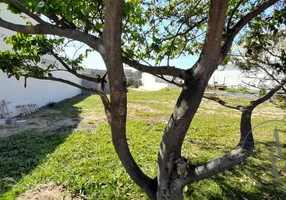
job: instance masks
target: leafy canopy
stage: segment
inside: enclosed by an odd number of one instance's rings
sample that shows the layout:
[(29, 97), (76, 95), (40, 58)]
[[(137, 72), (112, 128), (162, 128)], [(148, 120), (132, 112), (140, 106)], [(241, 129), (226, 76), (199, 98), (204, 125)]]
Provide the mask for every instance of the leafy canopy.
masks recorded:
[[(210, 5), (210, 1), (188, 0), (183, 1), (179, 0), (170, 1), (168, 0), (157, 0), (159, 1), (147, 0), (142, 1), (136, 0), (127, 0), (124, 5), (123, 16), (122, 51), (122, 56), (137, 62), (146, 63), (150, 61), (154, 61), (155, 65), (163, 64), (169, 66), (170, 60), (184, 56), (198, 54), (201, 52), (206, 32), (208, 11)], [(89, 48), (85, 53), (78, 54), (77, 58), (71, 58), (65, 54), (65, 46), (67, 41), (63, 38), (57, 37), (38, 35), (19, 34), (6, 39), (6, 42), (12, 46), (12, 51), (0, 52), (0, 59), (2, 60), (1, 69), (9, 75), (18, 77), (33, 74), (37, 76), (40, 75), (50, 74), (51, 70), (57, 70), (56, 65), (50, 65), (43, 69), (38, 68), (43, 65), (40, 57), (46, 54), (56, 54), (75, 70), (80, 70), (83, 59), (94, 49)], [(70, 28), (84, 32), (101, 39), (104, 25), (105, 0), (92, 1), (70, 0), (64, 1), (52, 0), (20, 0), (19, 3), (24, 7), (43, 20), (52, 24), (65, 28)], [(267, 28), (277, 32), (281, 24), (286, 23), (282, 20), (285, 13), (284, 3), (279, 3), (275, 9), (265, 13), (258, 18), (247, 27), (236, 40), (240, 44), (248, 44), (249, 47), (255, 47), (251, 42), (245, 42), (245, 35), (252, 37), (257, 37), (258, 29), (261, 23), (265, 29)], [(265, 1), (248, 1), (230, 0), (225, 25), (223, 38), (226, 38), (229, 30), (246, 14), (251, 10)], [(8, 2), (8, 9), (12, 12), (18, 14), (22, 14), (20, 9)], [(28, 25), (36, 24), (35, 21), (27, 21)], [(230, 57), (226, 56), (225, 63), (229, 61)]]

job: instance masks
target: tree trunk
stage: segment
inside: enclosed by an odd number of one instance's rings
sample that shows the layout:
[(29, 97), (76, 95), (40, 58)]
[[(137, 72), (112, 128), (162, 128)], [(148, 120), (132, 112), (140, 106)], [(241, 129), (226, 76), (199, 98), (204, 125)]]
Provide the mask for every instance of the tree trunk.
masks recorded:
[(104, 47), (102, 55), (106, 65), (109, 78), (110, 88), (111, 110), (111, 122), (112, 142), (122, 164), (131, 178), (150, 198), (154, 198), (154, 181), (146, 175), (144, 174), (135, 161), (131, 153), (127, 142), (126, 131), (127, 102), (127, 97), (126, 78), (124, 73), (121, 52), (121, 42), (122, 20), (122, 14), (124, 2), (123, 0), (107, 0), (106, 3), (105, 24), (102, 38)]
[[(183, 89), (180, 95), (175, 108), (170, 118), (164, 133), (160, 146), (160, 150), (158, 156), (158, 180), (157, 199), (183, 199), (183, 185), (179, 184), (182, 174), (177, 171), (178, 167), (177, 162), (180, 158), (182, 162), (183, 160), (181, 157), (181, 150), (184, 139), (194, 116), (199, 106), (209, 79), (219, 64), (219, 60), (221, 48), (221, 40), (228, 4), (227, 0), (218, 1), (212, 0), (210, 7), (206, 37), (202, 52), (198, 61), (192, 68), (185, 71), (185, 80)], [(183, 171), (186, 171), (187, 165), (180, 164), (180, 168), (184, 168)]]
[(166, 164), (164, 169), (163, 167), (163, 173), (159, 174), (161, 179), (158, 183), (157, 196), (156, 200), (183, 200), (183, 189), (185, 185), (190, 184), (196, 181), (205, 179), (209, 178), (218, 173), (234, 167), (239, 164), (245, 161), (251, 154), (254, 148), (254, 142), (252, 133), (251, 120), (251, 115), (254, 108), (251, 106), (243, 108), (241, 115), (240, 128), (241, 135), (240, 140), (238, 144), (234, 149), (227, 153), (217, 158), (215, 158), (207, 162), (205, 165), (199, 166), (192, 165), (192, 166), (185, 164), (185, 170), (186, 174), (178, 174), (176, 161), (178, 160), (174, 156), (170, 151), (164, 150), (164, 155), (169, 155), (169, 157), (160, 161), (165, 164), (164, 160), (168, 160)]
[(176, 184), (175, 180), (171, 181), (170, 180), (170, 184), (168, 188), (165, 188), (164, 193), (161, 193), (157, 195), (157, 199), (155, 200), (183, 200), (183, 188), (181, 187), (176, 186)]

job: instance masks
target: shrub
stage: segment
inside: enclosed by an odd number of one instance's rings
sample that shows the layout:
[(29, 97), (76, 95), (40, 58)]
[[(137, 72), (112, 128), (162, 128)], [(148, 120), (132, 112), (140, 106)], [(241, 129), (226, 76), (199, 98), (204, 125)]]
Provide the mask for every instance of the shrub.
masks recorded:
[(260, 97), (265, 95), (266, 93), (266, 89), (262, 89), (260, 90), (259, 91), (259, 95)]

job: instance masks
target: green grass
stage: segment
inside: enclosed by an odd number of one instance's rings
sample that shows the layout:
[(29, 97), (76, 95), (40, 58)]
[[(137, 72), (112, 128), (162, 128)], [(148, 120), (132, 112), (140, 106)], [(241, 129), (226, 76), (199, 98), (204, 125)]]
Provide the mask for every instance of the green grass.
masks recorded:
[(239, 88), (227, 88), (226, 91), (229, 92), (235, 92), (247, 94), (250, 93), (249, 89), (246, 87), (241, 87)]
[[(59, 185), (65, 185), (70, 192), (74, 194), (81, 192), (90, 199), (146, 199), (146, 197), (128, 176), (121, 165), (112, 145), (109, 128), (106, 123), (101, 123), (96, 131), (80, 130), (75, 130), (68, 134), (38, 135), (40, 134), (27, 133), (23, 135), (17, 135), (0, 139), (0, 199), (13, 199), (21, 193), (38, 185), (52, 182)], [(272, 121), (261, 125), (254, 129), (256, 148), (252, 157), (248, 159), (246, 163), (226, 172), (220, 173), (212, 178), (195, 183), (185, 188), (185, 195), (186, 199), (262, 199), (285, 199), (286, 193), (286, 179), (281, 176), (280, 182), (275, 182), (271, 171), (272, 167), (269, 155), (271, 147), (276, 145), (273, 142), (273, 129), (277, 125), (284, 154), (286, 145), (286, 123)], [(127, 136), (131, 151), (142, 170), (152, 177), (156, 176), (157, 168), (156, 160), (159, 145), (166, 123), (175, 103), (179, 90), (152, 92), (139, 92), (129, 91), (128, 95), (129, 105), (129, 120), (127, 126)], [(219, 106), (215, 103), (204, 100), (187, 134), (183, 147), (183, 155), (196, 164), (202, 163), (229, 150), (237, 144), (239, 137), (239, 113)], [(60, 112), (59, 117), (70, 116), (81, 118), (95, 112), (104, 115), (100, 99), (96, 96), (89, 97), (77, 97), (54, 105), (51, 109), (55, 109)], [(273, 116), (268, 115), (253, 119), (253, 126), (267, 120), (282, 119), (281, 115)], [(286, 171), (285, 163), (277, 161), (278, 168)], [(262, 108), (276, 109), (270, 104), (264, 104)]]

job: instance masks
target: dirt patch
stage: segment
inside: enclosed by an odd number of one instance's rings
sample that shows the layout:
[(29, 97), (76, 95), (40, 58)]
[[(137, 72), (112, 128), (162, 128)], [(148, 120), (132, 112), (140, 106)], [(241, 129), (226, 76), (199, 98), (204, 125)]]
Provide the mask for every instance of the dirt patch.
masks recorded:
[[(241, 116), (240, 112), (234, 112), (235, 110), (227, 108), (214, 101), (202, 101), (199, 110), (198, 108), (198, 113), (203, 114), (217, 114), (225, 116), (239, 117)], [(258, 106), (254, 111), (252, 116), (255, 118), (265, 118), (265, 117), (273, 119), (281, 119), (281, 121), (286, 114), (286, 111), (279, 108), (273, 106), (269, 106), (265, 107)], [(242, 94), (246, 97), (249, 95), (249, 100), (252, 96), (253, 99), (253, 95), (249, 94)], [(228, 99), (220, 98), (227, 102), (228, 102)], [(237, 93), (231, 95), (236, 95), (240, 93), (238, 93)]]
[(155, 112), (155, 110), (154, 110), (148, 106), (146, 105), (137, 104), (129, 103), (128, 106), (128, 110), (131, 111), (136, 112), (140, 111), (139, 112), (141, 111), (142, 112)]
[(87, 113), (79, 115), (64, 115), (64, 113), (58, 110), (54, 109), (42, 108), (38, 112), (25, 116), (17, 117), (17, 123), (14, 125), (0, 125), (0, 138), (9, 136), (15, 134), (27, 133), (36, 134), (69, 134), (72, 130), (77, 129), (75, 130), (82, 129), (95, 130), (98, 125), (98, 123), (103, 121), (107, 118), (95, 113)]
[(38, 133), (42, 134), (44, 133), (49, 134), (54, 133), (58, 131), (62, 133), (66, 130), (76, 127), (78, 122), (68, 117), (64, 119), (54, 120), (53, 117), (58, 115), (61, 113), (60, 111), (43, 109), (35, 113), (30, 114), (30, 115), (19, 117), (17, 117), (17, 123), (14, 125), (4, 125), (0, 126), (0, 137), (6, 137), (14, 134), (21, 133)]
[(87, 198), (82, 195), (79, 194), (74, 197), (71, 196), (68, 192), (64, 186), (56, 186), (55, 184), (49, 183), (51, 184), (47, 184), (39, 186), (37, 188), (30, 190), (27, 191), (16, 198), (16, 200), (86, 200)]
[(252, 116), (259, 117), (263, 117), (261, 118), (265, 117), (274, 119), (278, 119), (282, 120), (286, 115), (286, 111), (276, 107), (259, 107), (254, 111), (254, 115)]

